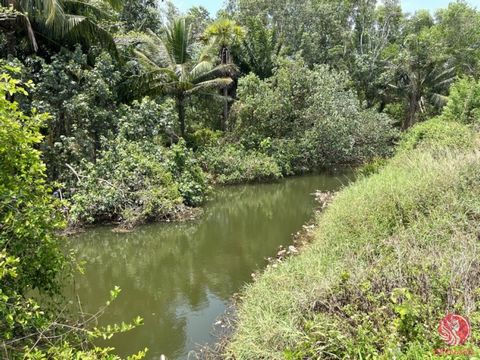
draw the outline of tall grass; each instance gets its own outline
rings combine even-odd
[[[478,244],[480,212],[480,155],[464,146],[465,137],[456,138],[462,143],[457,147],[455,141],[448,141],[441,149],[434,143],[429,146],[413,146],[400,152],[376,174],[359,180],[339,193],[334,202],[319,219],[316,240],[299,256],[288,260],[276,268],[269,268],[256,282],[245,289],[239,312],[238,329],[227,351],[227,357],[238,359],[369,358],[423,358],[432,356],[434,348],[443,347],[436,329],[441,318],[449,311],[457,312],[469,317],[471,321],[480,320],[477,304],[480,300],[480,250]],[[474,341],[480,335],[473,330]]]

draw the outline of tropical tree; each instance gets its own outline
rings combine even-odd
[[[467,75],[478,77],[480,65],[480,48],[478,45],[480,42],[480,12],[476,9],[465,2],[458,2],[449,3],[448,8],[437,11],[436,16],[436,27],[438,28],[437,41],[442,44],[443,50],[455,65],[458,75],[466,74]]]
[[[280,54],[283,47],[282,35],[276,26],[266,27],[260,18],[256,17],[246,19],[245,24],[247,32],[238,51],[235,51],[233,55],[242,72],[246,73],[253,72],[262,79],[265,79],[272,76],[276,57]]]
[[[381,6],[374,1],[359,2],[354,11],[354,27],[352,33],[352,42],[354,47],[350,54],[350,61],[349,70],[361,100],[366,102],[367,107],[379,106],[381,112],[388,101],[388,85],[390,81],[388,69],[389,63],[400,53],[401,37],[401,25],[404,19],[398,0],[385,0]]]
[[[15,55],[15,48],[16,40],[24,36],[28,38],[34,51],[38,50],[39,39],[51,45],[71,43],[79,43],[84,44],[99,43],[111,52],[116,54],[116,47],[112,35],[96,21],[110,16],[96,3],[78,0],[0,0],[0,31],[6,34],[8,43],[7,50]],[[101,0],[117,10],[122,6],[122,0]]]
[[[224,64],[215,66],[214,62],[206,53],[200,55],[198,60],[194,59],[192,48],[193,42],[190,27],[184,18],[174,20],[166,29],[163,36],[158,36],[152,32],[141,41],[136,52],[145,69],[144,73],[137,78],[135,88],[137,96],[150,95],[165,95],[172,96],[176,102],[181,135],[184,136],[186,132],[185,115],[185,110],[188,99],[193,96],[219,96],[210,90],[222,89],[230,85],[233,81],[231,77],[236,70],[233,64]]]
[[[245,30],[234,21],[227,18],[220,18],[205,29],[204,38],[211,44],[209,45],[219,49],[219,58],[222,65],[232,64],[231,49],[232,46],[239,44],[245,35]],[[221,126],[222,130],[225,130],[225,126],[228,116],[229,111],[228,88],[224,87],[223,91],[224,103],[223,120]]]
[[[428,28],[423,30],[418,34],[411,34],[407,36],[404,42],[404,47],[395,61],[393,65],[395,74],[396,82],[390,85],[402,99],[406,100],[406,115],[402,125],[403,130],[407,129],[419,120],[419,115],[428,113],[429,109],[439,109],[445,105],[447,101],[446,95],[449,87],[455,79],[455,67],[451,65],[446,57],[439,51],[435,54],[435,44],[433,41],[432,32],[433,28]]]

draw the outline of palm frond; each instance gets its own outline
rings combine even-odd
[[[214,67],[213,63],[209,61],[202,61],[193,67],[193,68],[190,72],[190,77],[194,80],[203,75],[206,73],[210,72]]]
[[[238,68],[233,64],[227,64],[223,65],[219,65],[213,68],[211,66],[210,71],[206,69],[208,68],[200,69],[201,71],[194,72],[192,69],[191,77],[193,83],[197,84],[211,79],[220,78],[231,78],[237,71],[238,73]]]
[[[204,38],[210,39],[216,44],[222,47],[229,47],[237,44],[244,38],[246,33],[243,27],[239,25],[233,20],[226,18],[220,18],[205,29]]]
[[[75,0],[63,0],[64,10],[67,13],[80,15],[88,17],[92,15],[99,19],[109,19],[112,17],[110,14],[99,7],[94,5],[94,4],[83,1]]]
[[[154,84],[151,84],[148,88],[144,89],[143,93],[147,96],[171,95],[179,91],[179,83],[177,82],[158,82]]]
[[[219,79],[214,79],[205,81],[197,84],[191,89],[187,91],[186,92],[187,95],[192,95],[198,92],[202,91],[211,90],[228,87],[234,81],[230,78],[217,78]]]
[[[173,67],[174,63],[171,62],[171,58],[167,49],[163,41],[155,34],[151,34],[143,35],[139,38],[136,34],[136,39],[140,41],[136,45],[137,51],[141,53],[149,59],[151,63],[155,64],[159,67]]]
[[[189,62],[191,58],[190,52],[188,51],[192,41],[191,32],[191,26],[187,26],[185,18],[181,18],[173,21],[170,27],[167,28],[165,37],[162,41],[169,55],[171,63],[182,64]]]
[[[115,42],[111,33],[99,26],[88,18],[82,16],[72,15],[68,15],[68,30],[64,37],[75,42],[81,43],[87,41],[91,43],[97,43],[103,46],[113,57],[118,58],[118,53]]]
[[[117,11],[121,10],[124,5],[126,1],[127,0],[103,0],[106,2],[115,10]]]
[[[19,27],[25,30],[28,38],[32,47],[35,52],[38,50],[38,45],[34,31],[32,25],[30,21],[26,15],[20,12],[16,11],[10,12],[4,12],[0,13],[0,25],[7,28],[11,26],[15,27]]]
[[[134,50],[134,53],[139,61],[144,67],[154,69],[159,67],[157,63],[149,57],[146,53],[139,50]]]
[[[58,24],[62,23],[65,17],[64,9],[60,0],[45,0],[41,2],[43,6],[43,14],[46,18],[45,23],[47,27],[54,27]],[[37,2],[39,1],[34,1]]]

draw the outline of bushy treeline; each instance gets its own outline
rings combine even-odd
[[[463,3],[454,3],[432,15],[426,12],[404,14],[396,0],[382,3],[332,2],[322,0],[282,1],[281,7],[290,9],[288,13],[278,10],[280,5],[265,1],[231,0],[214,20],[203,7],[195,7],[181,15],[172,2],[158,4],[154,1],[103,1],[86,4],[57,0],[56,7],[45,7],[35,0],[26,1],[0,10],[15,24],[14,33],[0,31],[4,39],[0,52],[6,64],[21,67],[23,80],[32,79],[36,86],[29,96],[16,96],[26,112],[35,108],[52,116],[41,132],[46,136],[40,145],[50,181],[57,181],[56,192],[72,204],[69,213],[72,225],[107,220],[133,224],[145,221],[179,216],[189,206],[199,206],[208,195],[209,183],[226,184],[272,180],[336,165],[359,164],[388,156],[398,136],[398,130],[437,114],[446,101],[450,84],[460,75],[463,88],[451,96],[468,96],[473,103],[478,96],[472,89],[478,72],[478,49],[472,47],[480,38],[480,13]],[[183,155],[182,164],[176,164],[179,150]],[[476,114],[466,113],[458,116],[469,118]]]

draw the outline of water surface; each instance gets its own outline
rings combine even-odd
[[[274,255],[280,245],[289,245],[295,232],[312,217],[314,205],[312,193],[316,190],[334,190],[348,181],[345,176],[325,176],[316,175],[288,179],[279,183],[229,187],[218,190],[212,200],[206,205],[204,215],[198,221],[181,224],[157,224],[140,227],[132,233],[122,234],[112,232],[110,227],[99,227],[73,238],[72,242],[81,260],[85,261],[85,275],[77,277],[74,287],[84,306],[84,310],[93,312],[107,301],[109,292],[116,285],[122,289],[121,295],[111,306],[100,321],[104,324],[128,321],[139,315],[144,319],[144,325],[128,333],[115,336],[107,345],[115,347],[118,354],[124,356],[149,347],[147,359],[158,359],[162,353],[169,359],[187,359],[189,352],[199,344],[211,343],[215,341],[211,333],[214,320],[223,313],[232,295],[240,290],[245,283],[251,281],[251,273],[266,266],[265,258]]]

